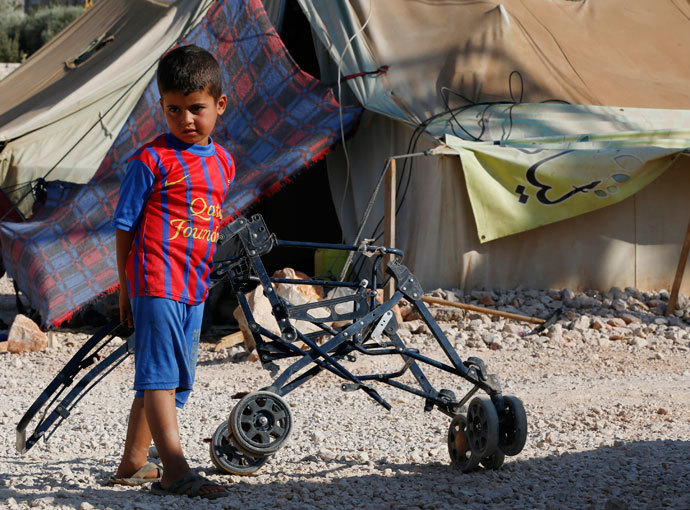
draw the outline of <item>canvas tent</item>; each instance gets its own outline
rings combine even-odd
[[[83,184],[90,180],[155,71],[155,64],[162,53],[199,22],[211,2],[207,0],[180,2],[169,4],[144,0],[112,0],[97,3],[0,83],[0,143],[4,144],[0,157],[0,187],[26,216],[30,216],[34,197],[30,194],[23,200],[35,179],[44,178]]]
[[[418,157],[405,163],[399,184],[398,245],[406,251],[406,261],[426,288],[455,286],[463,288],[520,286],[585,289],[633,286],[644,289],[669,288],[689,217],[687,206],[690,91],[687,87],[690,70],[683,62],[690,43],[690,8],[686,2],[632,0],[568,1],[515,0],[493,1],[453,0],[435,3],[422,0],[299,0],[320,44],[323,80],[335,80],[338,75],[359,75],[341,85],[367,108],[356,137],[347,143],[347,158],[341,150],[329,157],[329,176],[346,238],[352,241],[386,157],[437,148],[446,135],[455,136],[456,155]],[[483,227],[476,212],[494,209],[496,195],[477,196],[491,184],[513,199],[513,209],[493,216],[489,226],[521,214],[518,176],[525,171],[507,154],[547,150],[574,151],[578,157],[556,169],[572,176],[572,189],[608,194],[584,213],[575,206],[567,219],[546,225],[541,212],[525,215],[535,222],[522,233],[501,233],[482,243]],[[632,192],[617,186],[585,189],[579,182],[588,159],[599,152],[624,150],[628,159],[613,158],[604,178],[624,173],[614,166],[619,161],[657,164],[656,154],[664,153],[665,162],[639,180]],[[371,238],[379,234],[384,199],[380,196],[363,234]],[[483,181],[473,186],[468,177],[469,153],[476,154],[475,177],[483,172]],[[492,175],[496,159],[503,161],[511,186]],[[533,196],[539,191],[524,181],[524,195]],[[690,279],[685,278],[684,291],[690,290]]]
[[[117,288],[113,227],[110,220],[116,204],[119,185],[128,159],[135,149],[165,129],[158,102],[157,86],[150,78],[157,57],[174,44],[196,44],[209,50],[221,64],[229,105],[214,131],[214,139],[228,148],[235,159],[238,174],[223,208],[226,222],[260,199],[273,193],[298,172],[326,154],[343,133],[352,129],[360,112],[358,107],[341,109],[329,88],[297,67],[267,17],[260,0],[195,1],[189,0],[166,5],[160,19],[174,19],[184,37],[150,41],[140,49],[139,57],[148,59],[149,64],[136,67],[141,74],[120,87],[129,92],[145,82],[133,100],[116,137],[108,142],[109,147],[95,168],[85,168],[87,182],[72,177],[70,165],[60,179],[56,170],[44,184],[45,202],[39,204],[30,220],[25,222],[0,222],[3,261],[9,274],[39,311],[46,326],[58,326],[84,305],[99,295]],[[101,130],[100,115],[119,108],[124,92],[104,91],[105,103],[92,108],[90,104],[61,104],[49,95],[52,88],[59,90],[64,79],[66,89],[83,84],[85,92],[91,90],[89,75],[72,82],[70,72],[81,72],[78,66],[63,73],[62,68],[55,72],[63,77],[37,95],[25,98],[27,112],[34,104],[45,106],[46,127],[76,114],[75,128],[89,123],[79,115],[95,114],[100,137],[105,138],[116,129],[114,122]],[[129,46],[128,35],[116,39],[102,48],[102,53],[112,48],[112,58],[98,65],[107,78],[112,69],[124,69],[138,62],[128,58],[121,62],[117,55],[129,54],[119,46]],[[161,7],[161,2],[139,0],[135,2],[112,2],[121,6],[120,21],[140,16],[144,4]],[[74,48],[82,48],[81,43],[71,43],[70,34],[83,42],[104,30],[102,26],[85,37],[73,24],[60,37],[69,48],[65,55],[75,55]],[[54,150],[67,146],[92,133],[80,133],[64,139]],[[206,11],[200,22],[193,23],[195,14]],[[83,148],[74,161],[87,156],[88,148]],[[113,109],[107,111],[108,99],[116,97]],[[19,141],[35,132],[20,135]]]

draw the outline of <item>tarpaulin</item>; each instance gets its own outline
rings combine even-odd
[[[663,131],[640,133],[621,133],[614,135],[586,135],[516,140],[500,144],[467,141],[446,134],[446,144],[459,153],[480,241],[485,242],[568,218],[617,203],[637,192],[667,170],[690,145],[690,131]]]
[[[226,220],[277,189],[298,171],[324,155],[340,139],[341,129],[346,133],[352,129],[361,110],[357,107],[341,110],[330,88],[298,68],[270,23],[259,0],[229,0],[216,2],[203,19],[180,44],[196,44],[209,50],[220,62],[228,105],[213,134],[214,139],[230,151],[236,160],[237,177],[223,206]],[[47,201],[27,223],[0,223],[3,261],[9,274],[39,312],[45,325],[57,326],[70,318],[75,311],[99,295],[117,288],[114,235],[111,219],[117,200],[118,189],[128,159],[139,146],[166,129],[155,81],[150,81],[92,180],[83,185],[57,181],[46,183]]]

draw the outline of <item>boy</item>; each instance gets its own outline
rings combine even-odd
[[[182,408],[193,386],[204,300],[207,296],[213,255],[221,221],[221,207],[235,172],[234,163],[229,153],[209,138],[218,116],[224,112],[228,99],[221,91],[221,71],[215,59],[206,51],[196,46],[184,46],[169,52],[160,62],[157,73],[160,101],[169,131],[138,150],[129,162],[115,214],[117,264],[120,283],[120,320],[135,327],[135,397],[130,412],[123,458],[111,482],[132,485],[153,481],[152,492],[159,494],[183,494],[211,499],[228,495],[223,487],[192,473],[182,451],[175,407]],[[163,463],[163,472],[146,460],[152,438]]]

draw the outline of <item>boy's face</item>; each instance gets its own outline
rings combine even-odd
[[[178,91],[168,91],[163,93],[160,101],[169,130],[174,136],[184,143],[205,145],[209,144],[209,136],[213,130],[218,116],[224,112],[228,98],[222,94],[217,101],[205,90],[198,90],[186,95]]]

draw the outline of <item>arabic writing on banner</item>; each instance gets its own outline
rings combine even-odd
[[[446,134],[446,144],[460,155],[480,242],[485,242],[592,211],[619,202],[635,193],[651,182],[669,168],[676,158],[690,147],[690,131],[656,131],[652,132],[608,135],[580,135],[503,141],[500,146],[489,142],[471,142]]]

